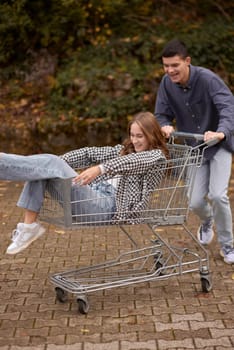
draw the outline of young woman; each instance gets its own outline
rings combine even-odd
[[[122,145],[99,147],[86,147],[69,152],[60,157],[49,154],[26,156],[0,153],[0,180],[27,181],[16,205],[25,209],[24,223],[18,223],[17,228],[13,231],[12,242],[7,250],[7,254],[16,254],[24,249],[46,231],[36,219],[43,203],[45,189],[49,179],[62,178],[73,178],[73,184],[71,192],[72,211],[88,215],[98,213],[102,221],[111,220],[119,222],[139,222],[139,213],[146,208],[150,194],[159,184],[161,179],[160,162],[166,158],[168,153],[164,137],[154,115],[149,112],[142,112],[137,114],[129,124],[127,138]],[[116,187],[107,180],[119,175]],[[74,169],[87,168],[78,174]],[[94,220],[98,219],[94,215]],[[85,201],[88,197],[89,201]]]

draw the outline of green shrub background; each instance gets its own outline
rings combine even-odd
[[[21,114],[24,118],[26,128],[30,129],[35,138],[43,139],[45,151],[54,136],[62,134],[73,140],[67,147],[82,143],[93,144],[93,136],[97,138],[100,130],[99,144],[111,143],[120,140],[130,117],[139,110],[149,110],[153,112],[157,91],[163,72],[160,60],[160,53],[165,43],[175,37],[185,41],[191,53],[193,64],[207,67],[219,74],[234,92],[234,5],[233,1],[191,0],[186,1],[152,0],[53,0],[49,1],[39,0],[2,0],[0,6],[0,75],[2,90],[2,100],[0,104],[0,115],[5,121],[12,120],[13,125]],[[80,141],[75,135],[87,132],[90,128],[97,131],[87,139],[80,136]]]

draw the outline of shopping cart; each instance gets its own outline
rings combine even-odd
[[[66,302],[69,293],[74,294],[77,299],[79,313],[86,314],[89,310],[89,303],[87,295],[92,292],[131,285],[143,282],[161,280],[171,277],[189,273],[198,272],[200,276],[201,288],[203,292],[209,292],[212,288],[212,283],[207,250],[202,246],[186,224],[189,211],[189,201],[197,168],[201,165],[205,149],[216,142],[216,141],[192,147],[184,143],[179,144],[175,143],[175,137],[192,138],[198,141],[203,139],[203,135],[175,133],[168,145],[170,156],[168,160],[162,161],[159,168],[161,173],[161,185],[150,193],[147,208],[137,213],[135,225],[130,219],[123,222],[114,221],[105,218],[102,213],[89,214],[80,212],[81,203],[71,202],[71,180],[54,179],[48,182],[44,204],[40,214],[41,220],[68,229],[80,229],[100,227],[110,225],[117,225],[120,231],[130,240],[132,249],[120,253],[116,258],[92,265],[50,275],[50,280],[55,287],[56,297],[61,302]],[[160,226],[178,226],[182,228],[185,233],[193,243],[193,248],[175,245],[162,235]],[[134,229],[137,229],[138,225],[145,225],[150,233],[149,244],[140,248],[134,237]],[[82,201],[100,200],[103,198],[89,198]]]

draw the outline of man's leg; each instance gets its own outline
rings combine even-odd
[[[227,245],[233,247],[233,238],[232,215],[228,193],[228,188],[231,174],[232,160],[232,154],[226,150],[222,148],[220,148],[210,162],[210,179],[209,192],[208,196],[212,203],[215,222],[216,225],[217,237],[221,247]]]
[[[213,216],[216,226],[218,240],[221,246],[221,254],[224,258],[224,261],[229,264],[233,264],[234,260],[232,214],[228,194],[228,189],[231,173],[232,161],[232,157],[231,153],[222,148],[220,148],[212,159],[204,164],[198,171],[195,181],[195,186],[191,198],[191,207],[200,217],[204,224],[199,228],[198,237],[201,243],[208,244],[212,239],[212,221],[210,220]],[[213,207],[205,200],[206,188],[208,188],[208,193],[207,197]],[[200,239],[200,233],[205,233],[205,239]]]
[[[205,161],[201,166],[197,168],[197,170],[194,183],[194,187],[191,194],[190,203],[190,209],[194,211],[199,217],[201,221],[201,224],[198,229],[197,234],[198,241],[202,244],[210,244],[213,239],[214,235],[213,226],[213,212],[211,204],[208,200],[207,196],[209,188],[210,166],[210,161]]]
[[[207,196],[209,189],[209,180],[210,174],[209,161],[205,161],[201,166],[196,169],[196,173],[193,185],[193,188],[190,194],[190,209],[199,217],[202,222],[207,220],[212,217],[213,217],[213,213],[212,208],[210,204],[207,200]]]

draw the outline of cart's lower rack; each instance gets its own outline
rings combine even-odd
[[[171,247],[171,253],[165,258],[162,251],[152,246],[131,251],[121,254],[116,259],[103,262],[103,263],[59,273],[55,274],[50,277],[51,282],[65,291],[76,294],[76,295],[93,292],[100,290],[108,289],[125,286],[137,283],[169,278],[169,277],[194,272],[204,272],[203,262],[207,262],[206,258],[202,258],[196,253],[186,248]],[[211,288],[208,286],[203,289]]]

